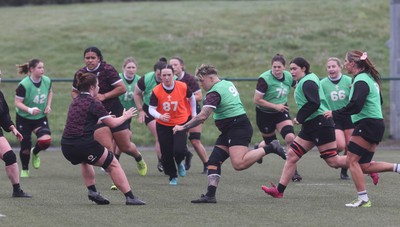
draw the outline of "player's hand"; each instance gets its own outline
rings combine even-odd
[[[332,111],[328,110],[329,111],[325,111],[323,115],[324,115],[325,118],[331,118],[332,116]]]
[[[28,108],[28,113],[34,116],[39,114],[41,111],[40,109],[36,107],[31,107],[33,108]]]
[[[22,141],[23,137],[21,133],[14,127],[11,128],[13,134],[16,136],[19,141]]]
[[[148,117],[144,110],[140,110],[139,112],[139,116],[137,120],[139,124],[140,123],[144,123],[145,122],[145,118]]]
[[[106,100],[105,94],[97,94],[96,98],[97,97],[100,101],[102,101]]]
[[[135,117],[139,114],[137,113],[138,111],[135,107],[131,107],[130,110],[132,109],[133,117]]]
[[[136,112],[136,109],[133,107],[127,110],[124,108],[123,113],[123,115],[127,120],[133,117]]]
[[[169,122],[170,118],[170,117],[169,113],[164,114],[160,115],[159,119],[162,121],[167,122]]]
[[[183,131],[184,129],[183,125],[176,125],[175,127],[174,125],[173,132],[174,134],[179,131]]]
[[[301,124],[297,121],[297,118],[294,118],[293,120],[293,124],[297,125]]]
[[[289,107],[283,104],[276,104],[275,107],[276,110],[280,112],[282,112],[289,111]]]
[[[47,114],[51,112],[51,107],[49,106],[48,105],[45,109],[44,113]]]

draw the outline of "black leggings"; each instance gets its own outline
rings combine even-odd
[[[174,126],[167,126],[156,123],[156,128],[160,146],[162,156],[162,160],[165,174],[170,176],[170,179],[177,177],[177,168],[175,164],[179,164],[184,160],[187,149],[187,133],[184,131],[179,131],[174,134],[172,130]]]

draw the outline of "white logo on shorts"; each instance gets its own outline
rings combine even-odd
[[[95,158],[94,157],[93,155],[89,155],[88,158],[89,161],[91,161]]]

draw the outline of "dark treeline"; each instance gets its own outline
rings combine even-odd
[[[0,0],[0,6],[15,6],[34,5],[39,5],[58,4],[63,4],[82,3],[86,3],[105,2],[125,2],[144,1],[142,0]],[[146,1],[150,1],[152,0],[148,0]]]

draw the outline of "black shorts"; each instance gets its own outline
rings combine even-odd
[[[82,163],[86,163],[92,165],[98,161],[101,157],[105,151],[104,147],[94,140],[87,142],[83,143],[78,139],[74,141],[62,138],[61,145],[61,149],[63,154],[66,159],[70,161],[73,165],[76,165]]]
[[[216,141],[216,145],[220,145],[229,147],[239,145],[245,146],[247,147],[251,141],[251,140],[253,133],[253,129],[251,124],[247,116],[245,115],[241,115],[228,127],[224,128],[224,129],[217,139]]]
[[[142,106],[144,112],[145,112],[147,116],[145,116],[145,122],[146,126],[152,121],[156,119],[149,113],[149,106],[147,104],[143,104],[143,108]]]
[[[282,121],[291,120],[289,113],[290,112],[284,112],[268,113],[264,112],[258,108],[256,108],[256,121],[258,128],[259,129],[261,133],[268,134],[274,132],[276,129],[276,125]]]
[[[317,146],[323,145],[331,142],[336,141],[335,130],[333,123],[332,118],[326,119],[321,115],[311,120],[304,123],[298,135],[301,138],[308,141],[312,142]]]
[[[379,142],[381,142],[383,138],[385,127],[384,122],[382,119],[378,119],[366,118],[354,123],[355,124],[355,128],[352,135],[355,136],[360,136],[367,141],[371,143],[379,144]]]
[[[122,116],[124,108],[120,102],[115,102],[110,112],[111,115],[116,115],[114,116],[118,117]],[[130,128],[130,122],[127,120],[122,124],[114,128],[110,128],[110,129],[112,133],[121,131]],[[103,127],[107,127],[104,123],[100,123],[95,126],[95,130],[100,128]]]
[[[347,116],[336,117],[338,118],[333,118],[334,124],[335,125],[335,129],[341,130],[343,131],[349,129],[354,129],[354,125],[351,119],[351,116],[349,115],[345,115]]]
[[[17,114],[16,115],[16,124],[18,131],[23,135],[24,139],[25,137],[30,138],[31,134],[32,133],[34,129],[41,127],[46,128],[48,128],[50,132],[50,127],[48,121],[47,116],[44,117],[36,120],[28,119],[22,117]]]

